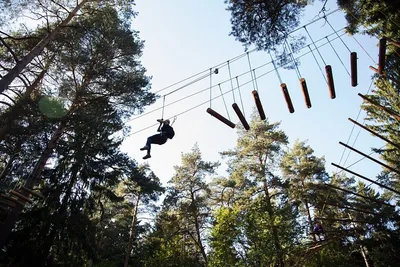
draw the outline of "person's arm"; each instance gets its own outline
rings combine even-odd
[[[161,132],[161,127],[162,129],[163,122],[160,122],[160,124],[157,130],[157,132]]]

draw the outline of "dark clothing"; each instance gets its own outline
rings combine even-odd
[[[160,145],[165,144],[168,138],[167,136],[161,133],[162,134],[156,134],[152,136],[148,137],[146,145],[148,148],[148,154],[150,154],[151,146],[151,144],[156,144]]]
[[[322,225],[318,224],[314,225],[313,231],[317,234],[320,234],[324,232]]]
[[[169,125],[164,124],[161,129],[161,134],[166,136],[166,137],[171,139],[173,137],[174,133],[173,128]]]

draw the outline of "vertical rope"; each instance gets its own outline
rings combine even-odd
[[[232,79],[230,66],[229,61],[229,59],[227,62],[229,73],[230,80],[232,91],[234,103],[236,103],[234,90],[233,85]]]
[[[237,87],[239,92],[239,96],[241,101],[242,111],[244,116],[245,116],[245,112],[243,103],[241,94],[240,87],[238,80],[238,76],[236,76]]]
[[[288,47],[288,50],[292,61],[295,67],[296,71],[297,74],[299,79],[301,78],[301,74],[298,67],[296,63],[293,55],[293,51],[292,51],[290,46],[287,41],[287,39],[285,39],[286,46]]]
[[[230,117],[229,113],[225,100],[224,96],[222,92],[222,90],[220,84],[218,84],[222,98],[224,103],[227,114],[227,115],[230,121]]]
[[[358,41],[354,36],[353,34],[352,36],[353,38],[363,50],[370,58],[374,63],[375,64],[377,65],[377,63],[366,50]],[[351,16],[357,21],[359,21],[359,17],[358,19],[350,10],[347,10],[348,14],[349,12]],[[368,29],[368,28],[364,26],[362,27],[366,29],[367,31]],[[377,38],[379,37],[374,36]]]
[[[328,37],[329,36],[324,37],[326,38],[329,44],[332,48],[338,58],[343,66],[350,77],[351,77],[350,73],[340,57],[334,47],[331,43]]]
[[[211,109],[212,97],[212,68],[210,68],[210,97],[209,106]]]
[[[254,77],[256,88],[257,92],[259,88],[258,87],[257,79],[255,69],[253,69]]]
[[[337,32],[329,22],[330,21],[328,21],[326,16],[324,16],[325,21],[326,21],[331,28],[335,33],[344,45],[351,54],[351,51],[344,41],[342,39],[338,34]]]
[[[255,87],[255,86],[252,70],[250,60],[249,54],[247,51],[247,55],[249,67],[252,80],[253,85],[253,89],[256,90]]]
[[[325,66],[327,65],[322,56],[319,50],[311,36],[308,31],[306,27],[304,25],[304,28],[311,40],[315,47],[323,62]]]
[[[283,83],[279,73],[278,71],[275,63],[270,52],[268,52],[270,56],[272,63],[274,67],[274,69],[276,73],[280,83],[282,84]]]
[[[164,117],[164,113],[165,103],[165,94],[163,97],[163,104],[162,111],[162,115],[161,119],[165,118]]]
[[[327,84],[328,84],[328,82],[322,69],[318,61],[309,45],[308,46],[308,47],[310,50],[320,70],[322,74],[322,75],[324,78]]]

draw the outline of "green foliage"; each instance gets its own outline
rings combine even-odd
[[[221,266],[238,266],[240,259],[237,255],[234,245],[238,238],[240,233],[238,217],[240,210],[222,207],[216,211],[214,216],[215,220],[214,226],[211,231],[210,238],[210,245],[212,249],[210,256],[210,265],[218,267]]]
[[[286,1],[282,0],[272,1],[265,0],[261,1],[257,0],[225,0],[225,3],[228,4],[227,10],[231,12],[231,18],[232,30],[230,34],[247,47],[253,43],[259,50],[274,50],[278,45],[282,44],[292,30],[299,25],[300,15],[307,3],[306,1]]]
[[[51,118],[60,118],[64,117],[67,113],[67,111],[64,107],[63,102],[58,99],[51,97],[43,96],[39,101],[39,109],[46,117]]]

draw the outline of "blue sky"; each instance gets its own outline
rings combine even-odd
[[[316,156],[326,156],[326,167],[329,172],[336,171],[331,162],[339,163],[343,152],[343,146],[339,145],[339,141],[349,144],[366,153],[371,153],[371,147],[381,147],[384,143],[357,127],[352,132],[353,124],[347,118],[357,118],[362,101],[358,93],[366,94],[371,84],[372,73],[368,67],[378,59],[378,39],[365,36],[356,36],[357,40],[371,56],[374,61],[368,56],[352,37],[346,35],[341,37],[350,50],[358,53],[358,87],[352,87],[349,76],[330,45],[325,45],[319,49],[325,62],[332,66],[337,96],[335,100],[330,99],[326,83],[312,55],[308,54],[301,58],[300,73],[307,81],[313,108],[306,109],[295,70],[278,70],[283,82],[287,84],[295,109],[295,113],[289,114],[280,87],[280,82],[274,70],[268,52],[258,51],[249,54],[252,67],[256,69],[258,87],[262,103],[270,122],[281,121],[281,127],[287,134],[292,145],[295,139],[308,140],[308,144],[314,149]],[[138,16],[132,23],[132,27],[140,32],[139,37],[146,42],[141,62],[152,77],[152,91],[156,91],[236,57],[244,53],[244,47],[230,35],[230,16],[223,1],[207,0],[199,1],[177,0],[166,1],[158,0],[136,0]],[[164,184],[171,178],[174,172],[173,166],[180,164],[181,154],[189,151],[197,142],[205,160],[212,161],[220,161],[219,152],[234,148],[237,136],[236,130],[228,127],[206,113],[208,104],[178,116],[174,128],[177,135],[162,146],[152,146],[152,158],[147,161]],[[132,135],[127,138],[123,145],[123,150],[141,163],[144,152],[139,150],[145,143],[146,138],[156,132],[156,126],[142,131],[141,130],[156,123],[156,119],[161,118],[161,110],[139,117],[133,117],[129,124],[132,128]],[[248,118],[254,106],[252,95],[253,86],[250,74],[241,75],[249,70],[247,56],[230,63],[232,77],[239,76],[239,84],[249,83],[240,87],[246,116]],[[165,117],[170,117],[180,113],[209,99],[209,89],[201,93],[165,108]],[[167,104],[209,87],[210,79],[206,78],[165,97]],[[321,20],[306,27],[315,41],[333,33],[329,25]],[[380,171],[380,166],[366,159],[354,165],[351,169],[372,178]],[[231,83],[221,83],[230,77],[226,66],[220,68],[219,74],[212,77],[213,85],[220,83],[223,92],[231,91]],[[315,5],[307,9],[302,18],[301,26],[315,19],[323,4],[317,0]],[[336,39],[331,43],[349,70],[349,52],[340,40]],[[329,22],[337,31],[345,26],[344,14],[338,11],[328,17]],[[233,96],[231,92],[224,95],[231,119],[237,124],[238,120],[232,108]],[[212,102],[212,108],[227,117],[222,97]],[[345,167],[358,160],[362,157],[353,152],[348,156]],[[162,97],[154,105],[147,107],[146,112],[162,107]],[[330,0],[327,4],[327,13],[336,9],[336,1]],[[159,93],[166,94],[185,84],[184,82]],[[212,88],[213,97],[219,95],[219,86]],[[317,51],[313,51],[323,69],[324,65]],[[218,173],[224,176],[226,167],[222,165]],[[361,112],[358,121],[363,123],[365,113]],[[299,52],[296,56],[309,52],[308,48]],[[240,102],[237,89],[235,90],[236,102]],[[299,30],[295,34],[306,34],[305,30]],[[342,161],[342,166],[348,154],[347,149]],[[330,40],[337,36],[331,35]]]

